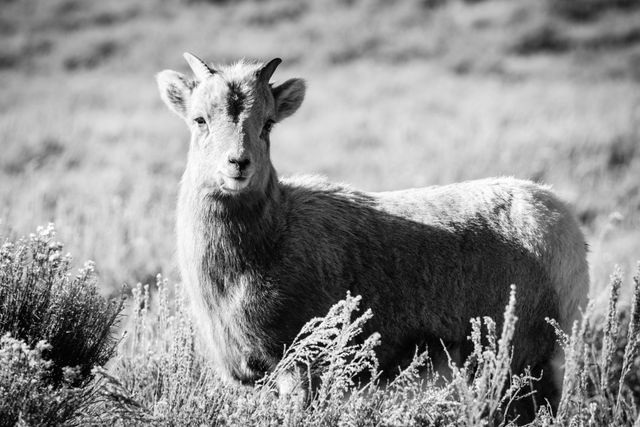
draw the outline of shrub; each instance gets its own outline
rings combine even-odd
[[[10,334],[5,334],[0,339],[0,426],[28,425],[47,426],[56,426],[71,419],[75,414],[77,410],[91,400],[92,394],[89,388],[77,388],[70,385],[75,381],[77,374],[76,370],[69,368],[63,370],[64,375],[61,384],[55,387],[46,381],[51,375],[52,362],[44,358],[43,354],[51,350],[51,346],[42,341],[38,342],[32,349],[24,341],[13,338]]]
[[[106,301],[98,292],[95,270],[92,262],[87,262],[77,275],[71,276],[71,256],[63,254],[63,245],[55,240],[54,225],[39,228],[36,233],[15,242],[6,241],[0,248],[0,336],[9,332],[13,338],[22,340],[27,346],[35,348],[41,340],[49,344],[41,349],[42,356],[52,363],[46,370],[46,380],[55,385],[62,383],[66,366],[77,370],[73,385],[79,385],[87,379],[94,365],[104,365],[114,353],[117,340],[111,335],[124,301]]]

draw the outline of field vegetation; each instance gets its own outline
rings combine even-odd
[[[29,273],[0,277],[0,336],[0,358],[10,358],[1,374],[25,378],[20,409],[8,408],[15,422],[37,425],[48,419],[129,425],[127,418],[153,424],[179,425],[195,422],[226,424],[291,424],[397,425],[500,424],[504,406],[483,397],[506,383],[485,383],[487,378],[513,379],[498,363],[507,347],[481,348],[476,374],[463,368],[445,385],[431,378],[419,387],[410,369],[393,388],[369,386],[361,393],[348,384],[354,369],[376,370],[367,347],[331,349],[335,361],[340,354],[361,354],[355,369],[347,356],[326,382],[326,397],[308,408],[275,399],[267,384],[253,391],[221,384],[199,360],[181,292],[162,281],[147,293],[135,283],[155,283],[158,272],[170,283],[179,283],[174,257],[174,214],[178,183],[186,160],[188,131],[161,103],[152,75],[162,69],[189,70],[180,55],[186,50],[217,63],[246,57],[267,60],[277,56],[285,60],[273,78],[306,77],[308,84],[307,99],[298,113],[272,131],[272,158],[279,174],[316,173],[371,191],[416,187],[498,175],[511,175],[550,184],[574,209],[588,238],[593,310],[566,347],[579,381],[568,384],[562,414],[538,417],[540,426],[579,420],[584,424],[629,423],[636,413],[631,403],[640,395],[631,287],[621,286],[620,315],[607,314],[612,298],[607,285],[614,263],[624,267],[613,283],[629,283],[640,253],[640,4],[632,0],[411,0],[400,2],[349,0],[142,1],[3,0],[0,7],[0,239],[15,242],[3,267],[19,265]],[[46,228],[21,243],[17,239],[50,222],[56,222],[58,238],[78,260],[95,259],[75,279],[64,276],[81,267],[54,245],[59,257],[39,267],[12,250],[56,242]],[[124,283],[134,289],[123,322],[117,323],[118,303],[106,303],[101,296],[117,296]],[[358,330],[345,313],[355,310],[357,299],[347,299],[334,313],[346,335]],[[70,401],[41,419],[30,402],[42,402],[47,395],[52,402]],[[23,292],[32,303],[5,311],[11,292]],[[26,294],[20,286],[42,285],[39,274],[51,274],[50,286]],[[65,323],[81,327],[77,337],[64,336]],[[129,331],[116,349],[109,336]],[[90,366],[106,366],[89,374]]]
[[[91,263],[70,280],[68,256],[61,260],[56,256],[62,248],[51,226],[15,243],[7,242],[0,251],[0,272],[3,316],[0,329],[0,425],[88,425],[121,426],[142,425],[179,426],[187,425],[388,426],[502,426],[520,424],[523,419],[513,410],[532,397],[532,387],[540,378],[510,371],[511,345],[517,319],[514,313],[517,290],[513,285],[500,332],[492,318],[470,318],[473,353],[461,367],[449,362],[450,374],[442,376],[433,370],[427,349],[417,349],[413,361],[390,382],[381,382],[375,350],[382,338],[376,333],[363,338],[362,327],[375,313],[359,308],[360,297],[348,295],[330,309],[325,317],[312,319],[305,325],[273,372],[253,387],[233,385],[221,381],[201,357],[181,286],[172,287],[159,274],[155,288],[155,303],[151,302],[150,287],[139,284],[132,291],[131,311],[124,335],[116,348],[113,335],[122,305],[97,296]],[[575,324],[570,336],[558,329],[558,338],[566,358],[562,397],[557,412],[546,406],[537,407],[530,425],[629,425],[638,419],[640,348],[640,264],[634,280],[634,296],[630,310],[618,307],[623,278],[618,270],[610,277],[608,306],[603,320],[590,307],[582,322]],[[314,399],[307,401],[301,389],[286,397],[277,397],[275,384],[280,376],[299,369],[302,374],[319,378],[319,386],[312,391]],[[20,279],[25,275],[31,278],[26,288]],[[115,349],[118,353],[106,364]],[[84,367],[94,366],[90,374]]]

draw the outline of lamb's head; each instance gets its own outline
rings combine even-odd
[[[268,83],[280,61],[279,57],[265,64],[241,62],[230,66],[212,68],[193,55],[185,53],[185,57],[195,75],[193,80],[178,72],[167,70],[158,73],[157,80],[162,98],[169,108],[185,120],[191,132],[191,142],[186,176],[196,191],[215,197],[225,198],[265,191],[273,172],[269,154],[270,145],[269,134],[273,125],[294,113],[303,101],[305,90],[304,80],[291,79],[275,87]]]

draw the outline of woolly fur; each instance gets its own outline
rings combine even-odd
[[[384,339],[377,352],[382,367],[389,373],[397,372],[396,366],[411,358],[417,346],[429,345],[436,355],[442,343],[464,355],[472,316],[490,316],[499,322],[508,299],[510,284],[517,285],[518,321],[514,341],[513,369],[520,371],[528,365],[545,369],[554,353],[554,334],[544,317],[556,318],[567,331],[585,303],[589,284],[585,240],[572,214],[548,187],[512,178],[494,178],[448,185],[381,193],[365,193],[315,177],[296,177],[279,181],[267,155],[253,153],[253,159],[261,159],[259,187],[238,195],[202,194],[192,140],[192,153],[181,185],[177,219],[178,253],[182,275],[209,358],[223,376],[250,383],[272,368],[305,322],[324,313],[348,292],[362,296],[363,306],[372,308],[374,315],[365,332],[379,331]],[[265,92],[256,89],[249,96],[253,103],[276,109],[282,100],[261,99]],[[255,72],[255,66],[229,67],[230,80],[246,81],[244,73]],[[249,114],[237,125],[250,130],[253,117]]]

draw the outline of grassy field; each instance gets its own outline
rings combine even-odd
[[[298,113],[273,130],[272,157],[279,174],[318,173],[366,190],[391,190],[507,174],[550,184],[574,207],[589,241],[593,297],[599,297],[614,264],[621,264],[629,277],[640,254],[640,7],[628,0],[482,1],[412,0],[401,2],[351,0],[293,1],[115,0],[92,2],[77,0],[4,0],[0,4],[0,236],[12,238],[32,232],[39,225],[55,221],[59,237],[78,260],[95,259],[103,294],[115,294],[123,284],[154,283],[157,272],[178,282],[174,256],[174,212],[178,184],[186,159],[188,133],[182,122],[166,110],[157,93],[154,74],[165,68],[188,72],[181,53],[188,50],[212,62],[228,62],[244,57],[267,60],[277,56],[284,59],[274,78],[304,77],[308,83],[307,99]]]

